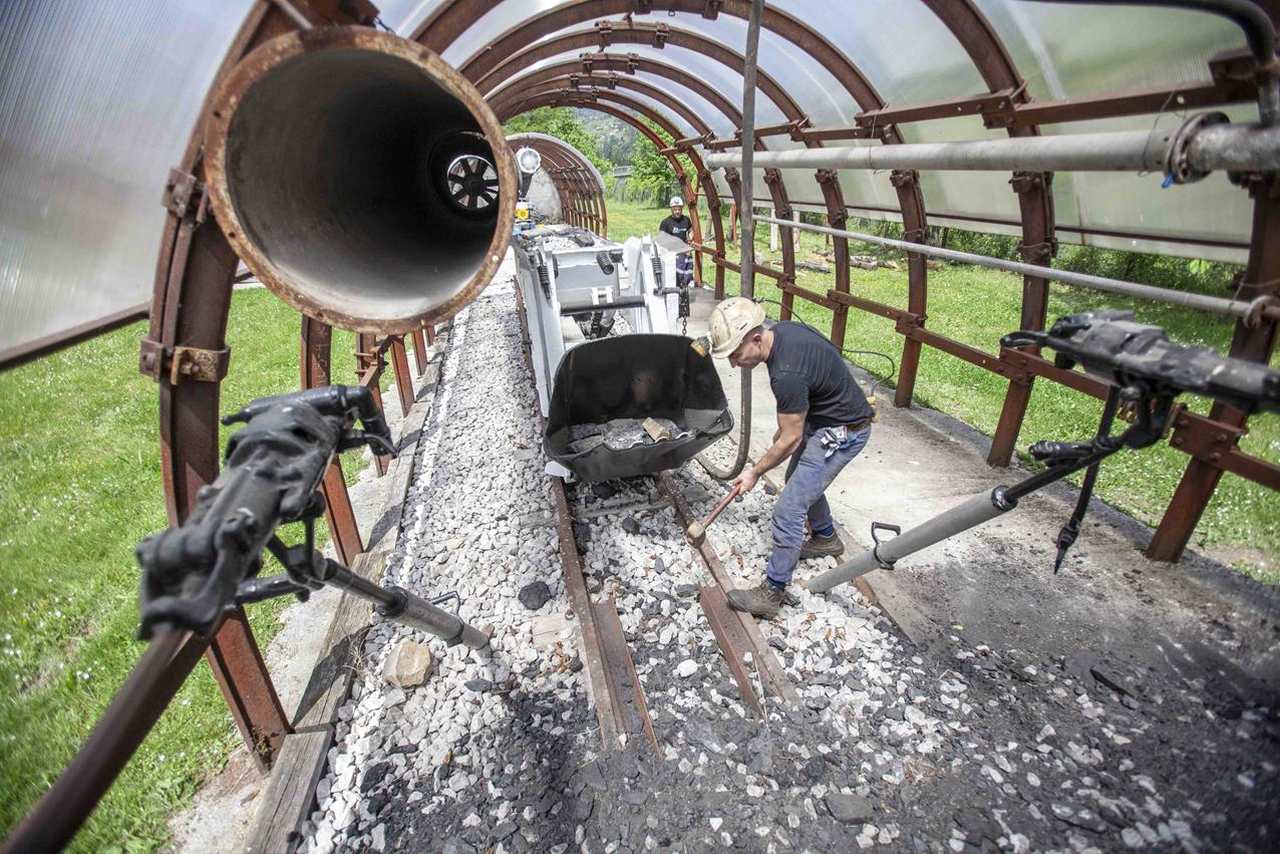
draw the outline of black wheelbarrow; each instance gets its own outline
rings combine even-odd
[[[634,334],[594,340],[575,346],[565,354],[557,368],[544,435],[544,449],[548,457],[573,472],[583,482],[655,473],[678,467],[732,429],[733,422],[719,377],[710,358],[693,351],[690,338],[678,335]],[[644,441],[621,450],[602,442],[581,441],[585,426],[650,418],[672,422],[672,438]]]

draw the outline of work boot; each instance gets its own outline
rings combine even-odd
[[[838,534],[833,531],[832,535],[827,537],[814,533],[807,539],[802,548],[800,554],[800,559],[806,559],[826,557],[838,557],[844,552],[844,546]]]
[[[729,604],[733,609],[767,619],[776,617],[786,595],[784,591],[766,580],[753,588],[738,588],[729,592],[727,598]]]

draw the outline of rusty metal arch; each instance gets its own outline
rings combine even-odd
[[[567,223],[588,227],[600,234],[607,230],[607,217],[603,202],[603,187],[597,179],[597,173],[591,168],[583,155],[566,143],[552,138],[526,134],[515,134],[507,138],[513,152],[517,147],[528,146],[538,152],[543,158],[544,166],[561,199]]]
[[[724,266],[725,248],[723,224],[719,215],[721,204],[714,184],[698,153],[692,150],[686,153],[696,172],[697,184],[692,181],[664,140],[627,108],[634,110],[676,139],[679,133],[666,117],[644,104],[614,92],[585,93],[562,89],[560,92],[546,92],[502,108],[494,108],[500,120],[505,121],[519,113],[543,106],[576,106],[594,110],[613,116],[634,128],[652,142],[669,162],[682,185],[689,209],[696,211],[699,185],[707,201],[708,211],[715,239],[715,250],[708,250],[702,242],[701,231],[698,216],[693,217],[695,237],[699,247],[697,273],[701,281],[701,254],[709,251],[715,260],[715,294],[722,295],[724,291]],[[601,103],[601,98],[618,104]]]
[[[476,82],[477,88],[484,92],[490,91],[514,75],[538,62],[576,51],[581,51],[598,44],[602,53],[612,42],[640,45],[663,49],[668,45],[690,50],[707,57],[734,71],[740,72],[745,62],[743,55],[698,33],[661,24],[646,25],[638,22],[597,21],[594,30],[567,34],[537,44],[511,57]],[[758,87],[790,121],[807,122],[803,111],[790,95],[763,69],[757,68]]]
[[[1026,101],[1025,82],[1007,49],[987,19],[971,0],[921,0],[943,23],[959,43],[992,92],[1007,92],[1011,102]],[[1056,253],[1055,226],[1051,173],[1018,172],[1013,175],[1010,182],[1018,196],[1022,231],[1021,254],[1029,263],[1048,264]],[[988,457],[988,464],[995,466],[1008,466],[1031,397],[1033,376],[1011,377]],[[1024,276],[1020,323],[1022,329],[1043,329],[1046,321],[1049,285],[1045,278]],[[1040,135],[1036,125],[1008,127],[1008,134],[1013,137]]]
[[[515,55],[487,74],[477,84],[481,91],[487,91],[534,64],[573,51],[599,44],[600,53],[584,55],[580,59],[601,55],[612,42],[638,44],[664,50],[668,44],[690,50],[715,61],[739,74],[745,63],[743,55],[696,32],[672,27],[664,23],[649,25],[625,19],[621,22],[597,21],[593,30],[571,33],[539,43]],[[792,138],[802,140],[807,147],[822,147],[821,141],[793,132],[809,125],[809,119],[791,96],[763,69],[758,69],[757,85],[792,125]],[[822,191],[829,224],[840,229],[848,220],[841,186],[831,173],[821,169],[815,176]],[[834,238],[833,244],[836,293],[849,293],[848,241],[844,238]],[[827,306],[833,311],[831,339],[839,346],[843,345],[849,304],[836,302]],[[792,315],[797,288],[793,278],[793,290],[784,290],[781,318],[787,319]],[[920,278],[926,274],[922,264],[915,264],[919,268],[908,274]],[[917,299],[920,315],[924,312],[922,299]],[[912,289],[915,294],[923,293],[920,285]],[[821,296],[813,295],[810,300],[822,302]],[[919,342],[911,342],[909,346],[918,349]]]
[[[473,81],[489,74],[503,61],[556,32],[600,17],[653,11],[647,4],[641,7],[632,0],[580,0],[537,14],[503,33],[461,65],[462,73]],[[863,110],[881,109],[885,104],[869,81],[847,57],[811,28],[793,16],[766,5],[760,26],[796,45],[824,65]],[[908,267],[908,318],[898,317],[899,329],[914,329],[917,337],[905,336],[895,401],[898,406],[910,405],[924,329],[927,295],[927,269],[922,256],[910,256]],[[443,50],[485,13],[478,5],[455,0],[442,5],[411,36],[436,50]],[[898,198],[907,241],[923,242],[927,223],[923,198],[915,171],[901,171],[890,176]],[[845,238],[833,238],[837,272],[834,293],[845,296],[847,301],[805,293],[833,311],[832,339],[838,346],[842,346],[849,305],[859,304],[849,293],[848,249]],[[726,0],[711,8],[698,0],[671,0],[668,12],[673,15],[679,12],[713,18],[722,13],[746,20],[751,6],[742,0]],[[841,227],[848,217],[836,173],[821,169],[817,177],[832,226]],[[784,282],[783,317],[790,317],[794,295],[800,292],[795,283],[793,243],[784,240],[784,272],[790,281]],[[790,205],[777,205],[776,187],[784,190],[779,172],[765,169],[765,179],[778,212],[790,216]],[[887,126],[877,135],[886,145],[903,141],[895,126]],[[727,180],[737,196],[735,181]]]
[[[591,68],[598,64],[609,70],[640,71],[662,77],[688,89],[721,111],[735,128],[741,128],[742,118],[740,110],[726,98],[686,71],[656,60],[591,53]],[[492,96],[491,103],[506,105],[505,93],[514,99],[525,89],[541,83],[547,86],[574,89],[578,81],[600,79],[575,73],[585,60],[585,55],[580,61],[554,64],[513,79],[501,90]],[[664,92],[641,81],[619,76],[606,78],[603,82],[626,86],[641,92],[663,104],[690,122],[696,133],[706,136],[711,129],[684,103]],[[795,289],[795,261],[794,242],[787,240],[781,244],[783,278],[778,282],[784,293],[784,313],[789,316],[792,293],[787,293],[787,288]],[[790,217],[792,208],[785,187],[777,170],[765,170],[766,181],[775,210],[781,215]],[[762,139],[756,138],[756,149],[765,151],[767,147]],[[731,182],[735,196],[740,196],[736,184]],[[717,267],[722,267],[725,259],[717,258]],[[604,95],[607,90],[598,90],[593,94]],[[699,161],[698,170],[704,171]]]
[[[685,103],[668,92],[643,81],[616,75],[596,75],[573,72],[567,73],[562,65],[544,70],[551,73],[535,72],[525,77],[518,78],[509,86],[500,91],[486,96],[491,105],[516,102],[549,86],[558,90],[563,88],[580,89],[588,93],[628,89],[643,95],[661,104],[692,127],[695,135],[704,137],[712,133],[712,129],[699,114],[695,112]]]

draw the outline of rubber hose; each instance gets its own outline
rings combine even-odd
[[[755,144],[755,100],[759,35],[764,0],[753,0],[748,26],[744,68],[742,147],[743,151],[741,197],[745,204],[738,205],[741,221],[741,296],[754,298],[754,219],[751,201],[754,197],[753,179],[754,175],[753,155]],[[745,467],[750,445],[752,388],[751,369],[743,367],[740,371],[741,382],[739,428],[736,456],[728,468],[722,469],[700,455],[697,460],[713,478],[720,480],[735,479]]]

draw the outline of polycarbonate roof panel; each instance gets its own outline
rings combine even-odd
[[[158,200],[168,170],[179,158],[217,66],[250,7],[252,0],[0,0],[0,348],[7,348],[147,301],[164,214]],[[1206,80],[1211,56],[1246,46],[1233,24],[1204,13],[1135,6],[1056,5],[1022,0],[974,0],[1007,48],[1034,99],[1046,100]],[[1159,175],[1059,174],[1053,183],[1061,238],[1132,249],[1242,260],[1249,230],[1250,201],[1219,174],[1187,187],[1161,189]],[[987,88],[959,43],[923,3],[913,0],[772,0],[768,4],[807,24],[847,55],[890,107],[974,94]],[[790,93],[815,126],[849,125],[860,110],[821,62],[773,32],[762,33],[759,64]],[[959,221],[976,228],[1006,229],[1018,222],[1018,203],[1005,174],[924,173],[921,184],[931,222]],[[497,0],[479,5],[484,17],[443,54],[457,65],[521,22],[569,0]],[[684,48],[614,44],[609,52],[631,52],[680,65],[737,103],[741,98],[740,78],[722,65]],[[844,172],[839,175],[847,203],[857,212],[895,216],[898,201],[885,173]],[[747,22],[724,13],[712,21],[693,13],[669,16],[658,1],[654,13],[634,18],[699,32],[742,53]],[[901,126],[906,141],[1000,138],[973,117]],[[441,7],[443,0],[381,0],[381,20],[400,33],[410,32]],[[664,79],[641,74],[694,107],[719,136],[733,128],[707,103]],[[793,202],[819,202],[821,197],[811,172],[787,172],[784,180]],[[1150,127],[1156,116],[1043,128],[1045,133]],[[782,122],[782,112],[762,96],[756,101],[760,125]],[[1253,120],[1257,110],[1246,104],[1228,111],[1235,120]],[[789,138],[770,137],[770,148],[795,147]],[[1181,121],[1175,111],[1158,121]],[[672,118],[689,135],[693,128]]]
[[[1243,49],[1246,45],[1242,31],[1223,18],[1201,12],[1153,7],[1056,4],[1021,0],[976,0],[976,4],[988,18],[1028,85],[1028,91],[1037,101],[1084,97],[1114,91],[1160,87],[1209,79],[1208,60],[1224,50]]]
[[[178,163],[214,74],[251,5],[251,0],[99,0],[3,0],[0,9],[0,351],[149,302],[164,219],[161,197],[169,169]]]
[[[873,85],[885,104],[896,105],[925,102],[986,91],[982,78],[945,25],[917,0],[864,0],[841,4],[837,15],[830,0],[795,0],[791,2],[771,3],[811,26],[840,49]]]

